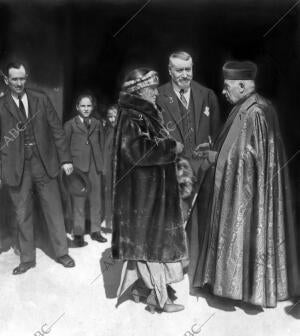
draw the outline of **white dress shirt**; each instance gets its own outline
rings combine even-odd
[[[78,115],[79,118],[82,123],[84,124],[84,118],[80,115]],[[91,124],[91,118],[89,115],[88,119],[88,123]]]
[[[29,112],[28,101],[27,95],[28,94],[24,93],[21,99],[21,100],[23,103],[25,110],[26,116],[28,119],[28,110]],[[13,95],[12,96],[12,97],[18,107],[19,107],[19,100],[17,96]]]

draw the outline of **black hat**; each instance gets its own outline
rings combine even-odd
[[[222,69],[223,71],[223,75],[224,79],[233,80],[254,80],[256,76],[257,72],[257,68],[256,64],[250,61],[245,61],[241,62],[237,61],[229,61],[224,64],[224,65]]]
[[[70,175],[66,175],[63,169],[60,175],[60,180],[63,193],[73,195],[71,196],[85,197],[89,194],[91,187],[90,182],[87,176],[81,171],[77,168],[75,166],[73,171]]]

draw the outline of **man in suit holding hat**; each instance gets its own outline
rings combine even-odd
[[[157,102],[162,109],[163,118],[167,129],[175,140],[183,145],[183,150],[182,155],[188,159],[193,169],[197,180],[195,186],[195,192],[197,192],[202,179],[205,174],[207,164],[206,160],[201,157],[202,153],[201,149],[210,147],[213,140],[217,134],[221,125],[221,121],[217,97],[211,89],[207,88],[193,80],[193,61],[191,56],[185,51],[180,51],[171,54],[169,58],[169,73],[171,80],[159,88],[159,96]],[[203,222],[197,214],[200,208],[204,203],[197,199],[195,204],[192,199],[197,197],[192,195],[190,198],[185,200],[184,207],[193,211],[187,226],[187,231],[189,243],[189,278],[193,278],[195,266],[194,263],[195,259],[198,254],[198,250],[193,249],[198,247],[197,241],[203,227]]]
[[[77,195],[72,195],[73,203],[73,227],[74,243],[75,247],[82,247],[87,243],[84,241],[85,227],[85,205],[87,198],[89,202],[91,228],[90,229],[92,239],[102,243],[108,240],[101,235],[101,224],[103,217],[102,211],[105,207],[101,203],[101,173],[104,169],[103,156],[103,137],[104,133],[102,123],[98,120],[90,116],[95,106],[95,98],[89,94],[81,94],[77,99],[76,104],[76,108],[78,115],[65,123],[64,127],[67,137],[74,165],[81,173],[85,175],[90,182],[91,187],[89,194],[84,197]]]
[[[299,267],[295,244],[295,227],[290,187],[284,150],[276,113],[270,101],[256,93],[255,82],[257,67],[254,63],[247,61],[242,62],[232,61],[223,65],[224,85],[223,93],[229,102],[234,106],[224,126],[214,144],[213,150],[205,153],[216,160],[207,177],[206,184],[211,187],[208,209],[199,215],[208,219],[204,238],[200,243],[200,252],[193,286],[198,287],[209,285],[213,294],[263,307],[276,307],[277,302],[300,294]]]
[[[0,100],[1,162],[1,182],[7,184],[10,196],[15,210],[18,229],[18,239],[20,251],[20,264],[12,271],[15,275],[23,273],[35,266],[35,249],[33,223],[33,196],[32,189],[35,187],[46,222],[51,243],[56,257],[56,261],[66,267],[74,267],[75,263],[68,254],[68,250],[60,194],[57,180],[57,176],[61,167],[69,175],[73,169],[71,157],[67,146],[66,137],[56,112],[47,96],[43,93],[25,88],[28,75],[27,69],[23,63],[9,63],[6,69],[5,82],[8,87],[8,91]]]

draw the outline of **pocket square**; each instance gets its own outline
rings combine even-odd
[[[208,106],[206,106],[203,113],[208,117],[209,117],[210,113],[210,111]]]

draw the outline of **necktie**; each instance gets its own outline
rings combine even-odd
[[[186,109],[188,108],[188,104],[186,99],[184,95],[184,91],[182,88],[179,93],[180,93],[180,99]]]
[[[21,96],[18,96],[19,104],[19,108],[22,114],[27,118],[27,117],[24,105],[21,99]]]
[[[88,118],[84,118],[84,122],[85,126],[89,132],[90,126],[90,119]]]

